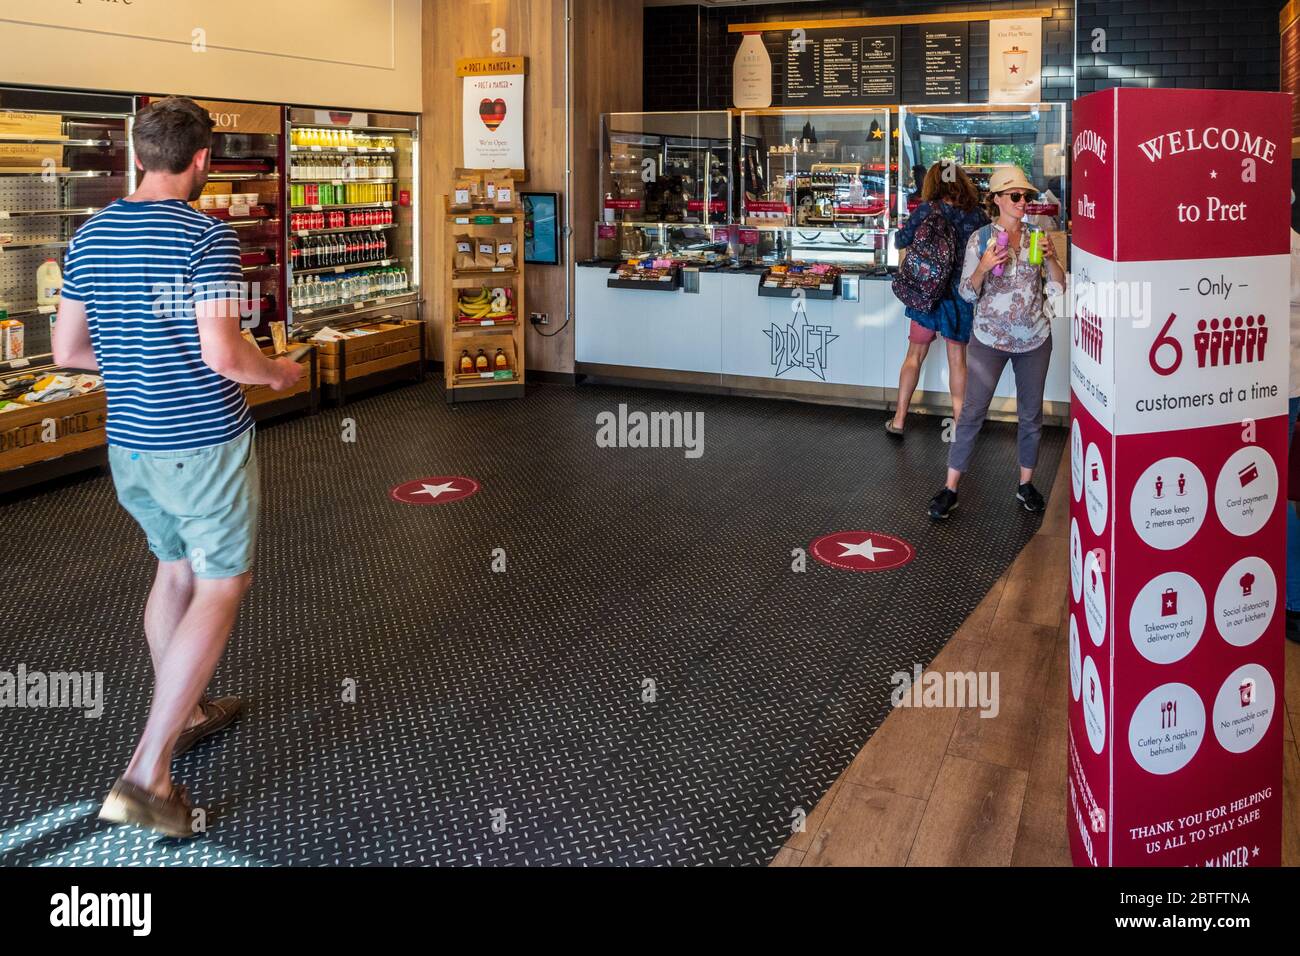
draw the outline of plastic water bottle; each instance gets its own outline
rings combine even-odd
[[[996,242],[996,246],[998,250],[1004,250],[1008,247],[1009,241],[1009,235],[1006,231],[1002,230],[997,233]],[[994,266],[992,271],[993,275],[1000,277],[1004,274],[1005,267],[1005,263]]]

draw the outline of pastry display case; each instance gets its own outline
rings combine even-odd
[[[793,226],[808,229],[838,228],[888,230],[890,210],[892,118],[888,109],[828,110],[770,109],[740,113],[740,135],[742,146],[742,219],[746,226]]]
[[[739,259],[765,264],[785,262],[823,263],[862,272],[884,267],[892,212],[891,191],[896,172],[893,117],[888,109],[827,110],[769,109],[740,113],[738,130],[741,172],[739,225],[734,234],[733,252]]]
[[[680,113],[615,113],[602,115],[600,182],[601,218],[595,225],[597,254],[608,259],[647,255],[669,255],[704,260],[726,254],[733,199],[732,116],[726,111]]]

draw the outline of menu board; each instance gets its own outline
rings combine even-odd
[[[858,27],[796,30],[787,37],[785,105],[790,106],[827,106],[888,105],[899,101],[900,28]]]
[[[920,97],[923,101],[961,103],[966,102],[968,89],[968,59],[969,33],[967,23],[922,28],[922,80]]]

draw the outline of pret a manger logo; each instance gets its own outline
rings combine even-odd
[[[1277,145],[1262,135],[1239,129],[1208,126],[1202,129],[1191,128],[1167,132],[1139,144],[1142,153],[1153,164],[1168,156],[1201,151],[1215,151],[1236,152],[1262,160],[1271,165],[1276,161]]]

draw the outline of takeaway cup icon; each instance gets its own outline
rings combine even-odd
[[[1017,80],[1023,78],[1027,64],[1028,51],[1020,49],[1017,45],[1013,45],[1009,50],[1004,50],[1002,55],[1007,78]]]
[[[1240,698],[1241,707],[1248,707],[1253,703],[1255,695],[1256,685],[1255,681],[1250,678],[1245,678],[1239,686]]]

